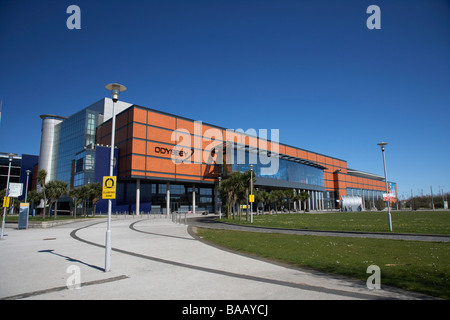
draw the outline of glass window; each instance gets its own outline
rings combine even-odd
[[[268,157],[263,155],[259,155],[257,164],[255,164],[253,169],[256,177],[262,177],[277,180],[281,180],[301,183],[319,186],[324,186],[324,177],[323,170],[301,163],[285,159],[278,158],[279,163],[279,167],[277,171],[270,175],[263,175],[261,169],[270,167],[270,162]],[[231,167],[233,171],[237,171],[244,172],[250,170],[249,163],[249,151],[240,151],[245,153],[245,161],[240,160],[238,164],[238,152],[234,151],[234,161]],[[243,164],[240,162],[246,162]]]

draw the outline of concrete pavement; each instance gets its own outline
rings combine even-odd
[[[276,299],[419,299],[427,297],[398,290],[369,290],[363,282],[332,275],[276,264],[223,250],[207,244],[190,235],[186,225],[172,223],[170,219],[144,219],[117,218],[112,220],[112,245],[111,272],[103,273],[106,220],[102,219],[59,226],[50,229],[8,230],[6,240],[0,242],[0,299],[125,299],[228,300],[255,299],[259,300]],[[79,274],[82,288],[68,290],[67,285],[73,285]]]

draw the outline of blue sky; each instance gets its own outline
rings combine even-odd
[[[425,194],[445,186],[444,192],[450,191],[450,110],[450,1],[406,1],[356,0],[352,1],[250,0],[81,1],[45,0],[38,1],[2,0],[0,4],[0,98],[3,102],[0,127],[0,152],[39,154],[41,114],[70,115],[109,94],[104,88],[106,83],[119,82],[128,87],[121,100],[233,129],[280,129],[280,142],[346,160],[351,168],[383,175],[382,155],[377,143],[383,140],[389,142],[386,152],[389,179],[398,183],[400,195],[423,190]],[[370,30],[366,27],[367,7],[374,4],[381,8],[381,30]],[[81,30],[69,30],[66,25],[68,5],[77,4],[81,10]]]

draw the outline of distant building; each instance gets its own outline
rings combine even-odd
[[[39,156],[23,154],[24,155],[18,155],[13,157],[11,164],[10,179],[10,183],[23,183],[23,196],[19,198],[21,200],[25,198],[27,175],[27,170],[30,170],[29,177],[28,189],[31,190],[32,188],[33,172],[33,167],[38,164]],[[0,153],[0,190],[5,190],[7,187],[7,181],[9,165],[9,158],[7,155]]]

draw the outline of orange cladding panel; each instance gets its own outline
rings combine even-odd
[[[149,111],[148,114],[148,118],[147,123],[150,125],[156,126],[173,130],[175,129],[175,122],[176,118],[172,116],[161,114],[155,112]]]
[[[140,170],[145,171],[146,159],[146,157],[144,156],[132,155],[131,160],[131,166],[132,170]]]
[[[158,128],[152,127],[148,126],[150,127],[147,127],[147,139],[150,140],[158,141],[171,144],[174,144],[175,142],[171,140],[173,131]]]
[[[170,159],[166,159],[154,158],[148,157],[146,160],[146,170],[149,171],[160,172],[165,173],[174,173],[175,171],[175,165],[173,161],[169,158]]]
[[[139,108],[137,108],[135,106],[133,116],[133,121],[142,123],[146,124],[147,122],[147,111]]]
[[[147,131],[146,132],[147,127],[146,125],[134,123],[133,126],[133,137],[144,139],[146,139],[146,135]]]

